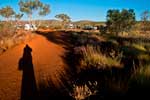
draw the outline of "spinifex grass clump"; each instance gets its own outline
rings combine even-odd
[[[142,65],[144,66],[140,66],[137,70],[136,68],[135,72],[131,78],[131,82],[134,82],[138,85],[142,87],[150,87],[150,65]]]
[[[71,96],[76,100],[83,100],[91,96],[91,95],[95,95],[98,91],[97,90],[97,83],[98,85],[97,81],[93,82],[88,81],[88,83],[86,84],[78,85],[74,84],[73,86],[73,90],[71,94],[70,92],[70,96]]]
[[[92,67],[96,68],[97,69],[104,69],[114,67],[122,67],[121,64],[121,56],[114,57],[106,56],[106,55],[101,53],[101,51],[97,49],[92,46],[89,46],[89,45],[85,47],[84,46],[79,48],[81,49],[77,51],[81,51],[80,52],[83,57],[81,61],[81,69],[88,69]]]

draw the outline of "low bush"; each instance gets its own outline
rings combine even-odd
[[[1,54],[8,49],[12,48],[13,47],[18,44],[23,43],[25,41],[27,41],[31,39],[32,37],[33,39],[34,34],[27,34],[26,32],[22,31],[18,33],[14,33],[10,32],[10,33],[8,32],[11,31],[11,29],[6,29],[8,30],[10,30],[5,33],[6,34],[0,34],[0,54]],[[4,32],[2,31],[4,30],[0,31],[0,32]]]
[[[9,22],[1,22],[0,25],[0,37],[10,37],[14,35],[16,31],[16,28],[13,26],[15,25],[13,25]]]

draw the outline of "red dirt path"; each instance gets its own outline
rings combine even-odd
[[[11,49],[10,49],[1,55],[0,56],[0,100],[19,100],[21,95],[22,73],[22,71],[18,70],[18,63],[23,54],[23,50],[26,44],[28,44],[32,49],[32,58],[35,76],[36,78],[37,85],[40,80],[50,76],[52,76],[52,80],[56,82],[59,80],[57,80],[59,76],[58,72],[59,72],[63,71],[64,65],[66,64],[64,64],[62,59],[61,56],[63,56],[65,51],[61,45],[58,45],[49,41],[44,37],[40,35],[35,35],[35,37],[30,41],[23,44],[21,44]],[[57,83],[56,85],[58,85]]]

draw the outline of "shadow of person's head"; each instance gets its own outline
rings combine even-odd
[[[24,52],[26,52],[31,53],[32,51],[32,47],[31,49],[27,43],[26,46],[24,48]]]
[[[29,59],[31,57],[32,47],[31,49],[27,43],[26,46],[24,48],[23,58],[25,59]]]
[[[23,70],[22,69],[27,67],[28,66],[32,66],[32,57],[31,53],[32,51],[32,47],[31,49],[27,43],[26,46],[25,45],[23,55],[19,61],[19,70]]]

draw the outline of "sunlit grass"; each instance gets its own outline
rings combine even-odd
[[[137,56],[139,60],[143,60],[149,62],[150,60],[150,55],[146,54],[142,54]]]
[[[137,77],[144,78],[145,77],[146,78],[150,78],[150,65],[146,65],[142,67],[137,69],[136,74]]]
[[[82,48],[82,52],[83,58],[81,61],[81,69],[85,69],[87,68],[94,67],[98,69],[102,69],[114,67],[122,67],[120,63],[121,57],[119,60],[116,56],[116,59],[114,56],[114,58],[107,56],[106,55],[101,53],[100,50],[97,49],[92,46],[87,46],[85,47],[80,47]]]
[[[95,95],[97,92],[97,84],[99,84],[95,81],[96,82],[92,82],[88,81],[88,84],[78,85],[74,84],[73,87],[73,91],[74,92],[70,93],[70,97],[71,96],[76,100],[83,100],[87,98],[92,95]]]
[[[135,85],[135,83],[142,87],[147,87],[148,86],[149,88],[150,84],[150,64],[146,65],[144,65],[135,70],[135,72],[131,78],[130,82],[132,83],[133,81]]]
[[[142,51],[146,51],[146,50],[143,45],[137,44],[132,44],[133,47],[137,49]]]

